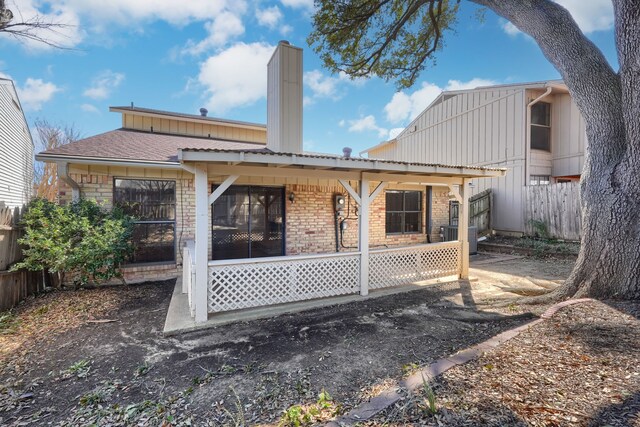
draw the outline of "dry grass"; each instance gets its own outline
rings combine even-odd
[[[619,303],[612,306],[599,302],[594,302],[563,309],[550,320],[535,327],[477,360],[450,370],[437,379],[434,386],[438,411],[434,416],[425,410],[425,395],[411,396],[366,426],[434,425],[463,426],[487,425],[492,426],[515,425],[546,426],[640,426],[640,371],[638,364],[640,357],[640,303]]]

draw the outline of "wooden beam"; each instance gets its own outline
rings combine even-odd
[[[231,175],[226,178],[223,183],[218,186],[215,191],[208,196],[208,202],[210,206],[239,178],[239,175]]]
[[[452,184],[459,184],[462,182],[462,178],[455,177],[437,176],[406,174],[382,173],[376,173],[366,172],[362,174],[364,179],[371,181],[383,181],[397,183],[415,183],[420,185],[445,186]]]
[[[336,179],[355,180],[360,180],[361,172],[332,170],[323,170],[305,169],[289,167],[283,167],[279,168],[260,166],[245,166],[241,165],[235,166],[214,164],[212,167],[212,175],[230,175],[253,176],[269,177],[300,178]]]
[[[452,184],[451,184],[447,187],[449,187],[450,191],[454,196],[460,205],[463,201],[462,196],[459,189],[460,189],[461,186],[456,186]]]
[[[196,273],[195,278],[196,282],[193,296],[195,308],[195,322],[200,323],[205,322],[208,318],[208,233],[210,228],[209,215],[210,209],[207,200],[209,195],[207,165],[199,163],[195,165],[195,180],[194,178],[196,211],[195,222],[195,267]]]
[[[383,181],[378,184],[378,185],[374,190],[369,197],[369,203],[373,203],[375,199],[382,191],[388,184],[388,182]]]
[[[362,200],[360,196],[358,194],[351,186],[348,182],[342,179],[337,179],[340,183],[347,191],[351,196],[353,198],[357,205],[361,205],[362,204]]]
[[[463,280],[469,280],[469,241],[468,237],[469,219],[469,197],[470,189],[468,185],[469,179],[465,179],[459,189],[459,194],[461,198],[459,202],[458,239],[461,243],[461,265],[459,278]]]
[[[368,295],[369,283],[369,228],[370,204],[369,181],[363,179],[360,182],[360,199],[362,200],[359,211],[359,236],[360,266],[360,294],[364,296]]]

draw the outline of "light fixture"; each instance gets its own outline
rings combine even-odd
[[[292,203],[296,202],[295,201],[295,194],[292,192],[291,191],[288,197],[289,201]]]

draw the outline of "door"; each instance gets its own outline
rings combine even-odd
[[[284,188],[248,186],[230,186],[214,203],[212,207],[212,256],[213,260],[280,256],[284,255]]]

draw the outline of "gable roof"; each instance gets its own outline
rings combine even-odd
[[[183,148],[219,149],[243,151],[269,151],[260,143],[252,143],[197,137],[146,132],[121,128],[73,142],[38,154],[37,160],[52,160],[65,158],[84,159],[99,159],[119,161],[136,161],[160,163],[178,163],[178,151]]]

